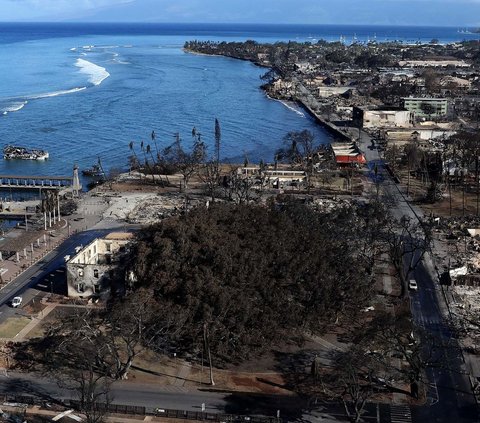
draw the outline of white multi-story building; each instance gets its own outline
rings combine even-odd
[[[113,232],[102,238],[97,238],[85,247],[79,248],[73,257],[66,257],[67,288],[69,297],[88,298],[93,296],[108,295],[116,282],[124,280],[119,269],[119,263],[133,237],[132,233]]]
[[[408,98],[403,98],[404,108],[414,113],[415,117],[442,117],[448,115],[448,99],[444,98],[420,97],[406,97]]]

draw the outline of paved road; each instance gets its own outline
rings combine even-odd
[[[426,254],[424,259],[415,271],[413,276],[418,282],[418,291],[411,294],[411,308],[414,321],[418,328],[423,328],[434,339],[422,339],[426,343],[430,343],[426,347],[429,351],[432,342],[441,346],[434,349],[433,366],[427,370],[429,381],[427,406],[412,408],[412,419],[417,422],[476,422],[480,421],[477,403],[473,394],[469,378],[466,373],[462,353],[458,343],[449,327],[448,320],[448,310],[438,282],[438,276],[430,254]],[[389,206],[395,219],[406,215],[412,219],[422,218],[423,214],[421,210],[407,201],[406,197],[399,187],[389,176],[384,168],[383,163],[376,148],[371,148],[370,137],[362,131],[359,140],[359,145],[365,153],[371,170],[369,174],[373,181],[375,177],[373,170],[376,164],[380,176],[384,199]]]
[[[64,264],[64,256],[73,254],[75,250],[75,246],[85,245],[97,237],[105,233],[105,231],[97,230],[91,230],[76,234],[72,236],[38,262],[29,268],[6,286],[0,290],[0,312],[4,311],[4,305],[9,302],[13,296],[21,294],[26,289],[32,287],[38,282],[59,268]]]
[[[154,408],[158,407],[191,411],[200,411],[202,403],[206,404],[206,410],[213,412],[223,412],[228,406],[227,394],[222,393],[195,391],[188,391],[184,388],[159,386],[155,384],[141,384],[129,382],[117,382],[112,389],[112,403],[126,405],[144,406]],[[77,398],[75,391],[59,387],[55,380],[49,380],[40,375],[10,372],[6,375],[0,375],[0,393],[5,393],[13,395],[30,395],[42,400],[49,401],[56,400],[63,401]]]
[[[200,411],[203,403],[207,412],[216,413],[255,415],[270,417],[276,416],[277,410],[290,421],[299,417],[307,404],[302,398],[274,395],[249,394],[212,391],[208,386],[203,389],[187,389],[182,387],[168,386],[161,386],[157,384],[143,384],[130,381],[118,381],[113,384],[111,394],[113,404],[137,406],[143,406],[150,410],[157,408],[193,411]],[[0,374],[0,393],[23,396],[34,396],[39,402],[44,401],[49,402],[74,400],[78,399],[76,392],[59,387],[55,381],[47,379],[41,375],[8,372],[8,375]],[[341,414],[342,410],[338,405],[328,405],[329,409]]]

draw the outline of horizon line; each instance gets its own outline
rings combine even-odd
[[[89,24],[104,25],[108,24],[112,25],[119,24],[166,25],[211,25],[215,26],[230,25],[245,25],[268,26],[303,26],[308,27],[321,26],[370,27],[374,26],[381,27],[397,27],[444,28],[461,28],[480,29],[480,25],[470,25],[466,24],[450,25],[406,24],[390,24],[368,23],[341,23],[337,24],[333,23],[299,23],[247,22],[190,22],[138,21],[106,21],[72,20],[66,20],[50,21],[46,20],[4,21],[0,20],[0,24]]]

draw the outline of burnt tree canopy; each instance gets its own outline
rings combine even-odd
[[[302,205],[271,208],[248,205],[212,204],[209,208],[198,208],[183,216],[168,219],[143,231],[139,237],[131,257],[131,265],[137,279],[134,288],[149,289],[158,307],[159,315],[180,310],[184,311],[181,345],[190,350],[200,345],[204,326],[208,325],[211,348],[218,360],[238,361],[284,340],[310,332],[319,333],[338,319],[355,314],[369,295],[371,282],[360,254],[362,238],[354,234],[359,218],[353,209],[347,208],[327,213],[322,213]]]

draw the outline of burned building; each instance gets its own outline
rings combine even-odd
[[[413,126],[414,121],[412,112],[404,108],[389,106],[376,107],[370,106],[353,106],[353,122],[356,127],[367,128],[393,128],[397,127],[406,128]]]
[[[127,247],[133,237],[133,233],[113,232],[102,238],[97,238],[85,247],[77,247],[76,254],[72,257],[66,257],[67,288],[69,297],[88,298],[96,296],[110,296],[113,290],[121,289],[124,279],[124,270],[121,264],[127,251]]]

